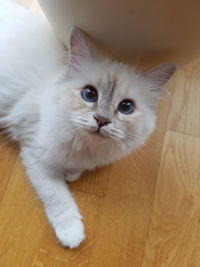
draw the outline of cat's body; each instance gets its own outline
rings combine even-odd
[[[77,246],[84,238],[84,232],[79,211],[65,184],[65,179],[71,181],[79,177],[84,170],[93,169],[98,166],[110,163],[129,153],[144,142],[153,130],[155,123],[155,118],[153,106],[158,97],[161,88],[174,72],[176,68],[174,64],[167,64],[140,75],[132,69],[125,65],[106,60],[99,62],[93,59],[82,34],[75,29],[72,33],[70,39],[68,58],[65,49],[56,38],[46,21],[31,14],[15,4],[4,0],[0,0],[0,122],[2,126],[6,126],[11,137],[19,142],[21,146],[21,156],[31,182],[42,200],[49,220],[62,244],[71,247]],[[130,114],[126,113],[131,107]],[[99,98],[94,101],[94,97]]]

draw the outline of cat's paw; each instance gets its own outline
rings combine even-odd
[[[73,219],[68,220],[58,225],[57,226],[55,230],[56,234],[56,235],[61,243],[65,246],[69,247],[70,248],[74,248],[76,247],[85,239],[84,228],[82,221],[79,219],[75,218]]]
[[[81,173],[81,172],[70,171],[68,172],[67,173],[65,177],[65,180],[69,182],[72,182],[76,180],[80,177]]]

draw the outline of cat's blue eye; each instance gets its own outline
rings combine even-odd
[[[118,108],[117,108],[119,112],[124,114],[127,115],[128,115],[134,112],[135,108],[135,104],[133,100],[129,99],[125,99],[123,100],[119,103]]]
[[[81,95],[84,100],[88,102],[96,102],[98,98],[98,94],[97,90],[94,86],[90,85],[86,85],[88,86],[85,86],[81,92]]]

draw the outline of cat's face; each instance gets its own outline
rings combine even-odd
[[[84,134],[91,138],[96,142],[113,140],[124,145],[128,144],[131,142],[138,143],[139,139],[143,140],[152,130],[154,126],[154,122],[155,118],[151,108],[144,102],[146,101],[143,88],[140,88],[140,77],[136,75],[133,71],[128,69],[125,65],[113,63],[109,61],[102,61],[104,62],[93,63],[93,68],[92,73],[86,71],[79,72],[75,88],[70,88],[71,107],[72,113],[71,117],[75,126]],[[85,64],[85,70],[88,68]]]
[[[108,60],[100,61],[94,61],[92,58],[83,36],[79,31],[76,30],[72,33],[71,40],[69,63],[69,80],[67,84],[68,98],[68,102],[70,113],[70,118],[77,133],[86,137],[92,142],[113,142],[117,145],[132,149],[142,144],[153,130],[155,122],[154,107],[156,101],[159,97],[161,88],[174,72],[177,66],[173,63],[165,64],[146,72],[142,74],[136,73],[135,70],[126,65]]]

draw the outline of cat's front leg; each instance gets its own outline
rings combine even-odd
[[[21,153],[22,159],[27,171],[30,180],[38,194],[44,205],[47,216],[49,220],[55,231],[56,235],[61,243],[65,246],[72,248],[76,247],[85,239],[84,232],[84,228],[79,211],[75,202],[71,194],[68,189],[67,185],[63,179],[54,171],[48,169],[45,165],[40,162],[40,159],[35,156],[31,153],[30,149],[23,149]]]

